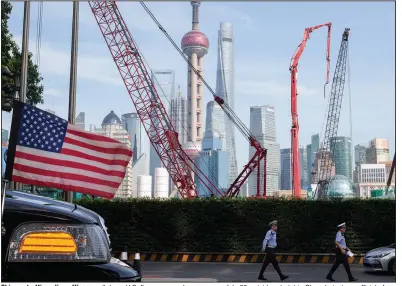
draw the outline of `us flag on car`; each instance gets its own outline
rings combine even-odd
[[[128,146],[113,139],[84,131],[74,125],[59,117],[35,107],[15,100],[8,150],[5,176],[6,180],[28,184],[56,188],[66,191],[78,192],[112,199],[125,176],[126,168],[132,157],[132,152]]]

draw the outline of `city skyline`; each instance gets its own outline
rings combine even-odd
[[[299,42],[305,27],[331,20],[333,24],[331,62],[331,72],[334,68],[341,34],[346,25],[351,28],[350,60],[352,69],[353,145],[365,143],[374,137],[390,139],[390,154],[395,153],[394,74],[394,50],[393,3],[327,3],[324,8],[321,3],[293,3],[303,11],[306,19],[284,21],[289,17],[287,3],[256,3],[228,2],[223,3],[203,2],[200,17],[201,29],[210,40],[210,51],[205,60],[205,80],[214,88],[218,45],[216,37],[220,22],[227,21],[233,24],[236,39],[235,68],[235,91],[236,97],[234,109],[242,121],[249,127],[249,106],[270,104],[275,107],[278,125],[277,140],[282,148],[290,147],[290,103],[288,60]],[[87,123],[98,124],[111,108],[122,113],[135,112],[105,44],[87,4],[83,2],[80,6],[80,38],[78,64],[77,110],[85,111]],[[67,118],[68,102],[69,64],[71,40],[71,3],[46,3],[44,7],[40,73],[44,77],[45,103],[37,106],[43,109],[52,108],[62,117]],[[311,135],[320,131],[327,103],[322,96],[320,76],[321,71],[324,79],[324,33],[314,32],[300,63],[299,87],[300,145],[307,144]],[[137,3],[118,3],[131,31],[151,68],[164,68],[173,69],[177,75],[176,83],[185,86],[187,73],[185,63],[167,41]],[[176,13],[190,15],[189,2],[177,3],[147,3],[155,15],[177,43],[188,29],[189,17],[175,17]],[[9,22],[10,30],[21,47],[23,3],[13,2],[13,9]],[[338,136],[349,136],[347,104],[345,100]],[[32,3],[31,17],[30,50],[34,52],[35,38],[36,5]],[[247,149],[247,143],[236,129],[235,136],[237,150]],[[261,45],[252,44],[261,31],[268,31],[271,36]],[[384,41],[381,45],[372,45],[372,34],[380,31]],[[248,160],[248,152],[238,152],[237,157],[239,166],[243,166]],[[3,112],[3,129],[9,129],[10,114]],[[287,25],[280,33],[273,28],[275,20],[280,25],[285,21]],[[208,91],[204,91],[204,107],[212,98]],[[385,56],[380,59],[370,57],[375,51]],[[381,117],[366,117],[370,113],[381,113]],[[378,105],[379,93],[384,104]],[[165,14],[167,6],[173,13]],[[97,109],[93,108],[93,101],[97,101]],[[223,18],[221,11],[228,11]],[[370,125],[370,134],[365,128]],[[362,59],[371,58],[370,63]],[[268,11],[269,20],[265,20]]]

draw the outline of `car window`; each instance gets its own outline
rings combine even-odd
[[[394,248],[395,250],[396,246],[396,243],[392,244],[387,247],[391,248]]]

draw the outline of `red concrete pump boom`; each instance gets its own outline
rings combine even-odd
[[[325,94],[325,86],[329,83],[330,65],[330,39],[332,22],[308,28],[306,28],[304,34],[303,39],[301,43],[292,57],[290,67],[289,69],[291,73],[291,114],[292,118],[291,137],[292,162],[293,186],[293,197],[297,198],[301,198],[300,172],[299,151],[299,126],[298,122],[297,99],[298,94],[297,89],[297,82],[298,64],[300,57],[304,50],[306,45],[307,40],[310,38],[310,35],[313,31],[326,26],[328,27],[327,44],[326,59],[327,63],[326,82],[324,86],[324,96]]]
[[[94,1],[89,4],[108,47],[134,105],[137,113],[144,127],[152,145],[161,159],[163,166],[166,168],[182,197],[187,198],[198,197],[198,195],[192,175],[195,168],[199,169],[197,173],[201,182],[207,187],[211,194],[221,194],[218,188],[212,184],[208,177],[195,165],[182,148],[178,140],[178,133],[175,131],[161,100],[152,82],[141,55],[117,7],[115,1]]]

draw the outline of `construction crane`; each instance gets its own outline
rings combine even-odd
[[[385,192],[385,196],[388,196],[389,190],[389,188],[391,184],[393,175],[395,170],[396,164],[396,152],[394,155],[393,161],[391,166],[390,171],[388,178],[386,187]]]
[[[222,195],[219,189],[214,186],[210,180],[192,161],[182,148],[178,140],[178,134],[174,129],[172,123],[152,82],[141,54],[133,39],[115,2],[116,1],[95,1],[89,3],[90,7],[117,67],[133,103],[137,113],[144,127],[152,145],[170,175],[180,194],[184,198],[189,198],[198,197],[198,195],[192,175],[194,172],[194,168],[199,169],[197,173],[201,182],[207,187],[211,194],[217,194]]]
[[[238,176],[225,193],[224,196],[232,197],[237,196],[240,191],[241,186],[245,183],[250,174],[257,168],[257,184],[256,197],[266,197],[266,159],[267,151],[255,137],[247,127],[224,100],[215,93],[191,62],[181,50],[145,4],[141,0],[140,2],[145,10],[153,20],[158,27],[179,53],[189,66],[197,75],[214,97],[215,103],[216,101],[226,114],[229,120],[237,127],[240,132],[249,142],[250,146],[254,147],[256,151],[253,156],[245,166]],[[263,185],[261,186],[260,177],[263,176]],[[261,164],[263,169],[261,174]]]
[[[340,115],[342,104],[346,74],[348,52],[349,34],[350,29],[346,28],[343,33],[337,61],[333,79],[329,101],[326,123],[325,134],[323,142],[316,157],[317,165],[320,161],[318,172],[318,182],[316,191],[317,199],[324,199],[327,195],[325,191],[328,180],[330,177],[333,164],[334,152],[336,147],[335,142],[331,139],[337,136]]]
[[[297,100],[298,93],[297,89],[297,85],[298,65],[300,57],[304,50],[306,46],[307,41],[310,37],[310,35],[313,31],[323,27],[328,27],[327,43],[326,58],[327,63],[326,78],[326,82],[324,85],[324,96],[325,94],[325,88],[329,81],[330,67],[330,43],[331,29],[332,23],[330,22],[328,23],[308,28],[306,28],[304,34],[303,39],[301,43],[296,50],[291,59],[290,68],[289,68],[291,75],[291,114],[292,118],[291,137],[292,166],[292,175],[293,197],[297,198],[301,197],[300,168],[299,151],[299,125],[298,121]]]

